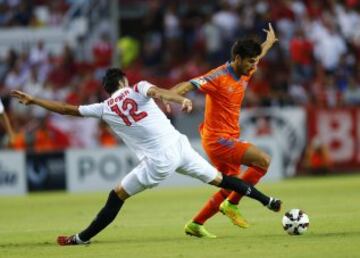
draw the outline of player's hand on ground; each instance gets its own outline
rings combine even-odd
[[[188,112],[188,113],[192,111],[193,105],[191,100],[186,98],[186,100],[185,98],[182,104],[182,111],[184,111]]]
[[[273,44],[278,41],[278,38],[276,36],[272,26],[271,23],[268,23],[268,29],[263,29],[263,31],[267,33],[266,42],[267,42],[272,45]]]
[[[10,95],[13,97],[17,98],[19,102],[25,105],[27,105],[32,104],[33,100],[33,97],[30,95],[18,90],[14,90],[12,91],[11,91]]]

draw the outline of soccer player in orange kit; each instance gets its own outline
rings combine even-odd
[[[252,39],[239,40],[234,43],[231,50],[231,61],[210,71],[206,74],[188,81],[177,84],[172,90],[182,95],[192,90],[198,89],[206,95],[206,99],[204,121],[200,126],[200,133],[203,147],[212,163],[218,170],[227,175],[237,176],[246,182],[255,185],[266,173],[270,164],[270,159],[269,155],[250,143],[240,140],[240,132],[239,119],[241,107],[247,85],[252,75],[255,71],[258,62],[268,51],[277,40],[275,33],[270,23],[267,29],[263,29],[267,34],[266,40],[261,44]],[[190,222],[185,225],[185,233],[196,237],[213,238],[217,237],[206,230],[203,224],[220,210],[224,214],[229,217],[233,224],[246,229],[249,225],[239,212],[238,204],[242,196],[226,189],[221,189],[210,198],[202,209]],[[248,166],[247,170],[240,174],[240,165]]]

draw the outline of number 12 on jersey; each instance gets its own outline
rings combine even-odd
[[[122,110],[120,110],[119,106],[116,104],[112,106],[111,105],[111,110],[117,114],[124,122],[126,126],[131,126],[132,123],[129,118],[130,116],[134,121],[135,123],[141,120],[147,116],[147,112],[143,111],[144,112],[138,112],[138,105],[135,100],[128,98],[125,98],[121,107]],[[128,116],[122,113],[126,111],[129,110],[129,114]]]

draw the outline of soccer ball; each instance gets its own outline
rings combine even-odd
[[[309,218],[307,214],[303,211],[299,209],[292,209],[285,213],[285,214],[282,219],[282,224],[284,229],[288,234],[293,235],[300,235],[302,234],[308,229],[309,225]]]

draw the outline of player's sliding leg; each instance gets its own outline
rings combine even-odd
[[[253,186],[244,182],[244,181],[238,178],[224,175],[221,175],[219,172],[218,176],[209,184],[215,185],[219,187],[229,189],[237,192],[240,194],[245,195],[250,198],[254,199],[258,201],[268,208],[273,211],[278,212],[281,210],[281,206],[282,202],[279,200],[268,196],[264,194],[258,190]]]
[[[109,195],[104,207],[101,209],[95,218],[86,229],[79,233],[74,235],[68,236],[59,236],[57,240],[59,245],[71,245],[88,244],[90,243],[90,239],[99,233],[113,221],[117,215],[125,201],[129,196],[122,187],[119,187],[109,193]]]
[[[250,167],[241,175],[241,179],[247,183],[252,185],[256,185],[261,178],[265,175],[270,165],[271,160],[270,156],[252,144],[240,142],[237,145],[237,149],[235,153],[235,159],[237,159],[240,164]],[[230,202],[235,204],[239,203],[240,199],[241,199],[242,195],[235,193],[231,193],[228,198]]]
[[[126,199],[146,189],[147,187],[141,183],[139,181],[136,174],[142,167],[138,166],[131,172],[125,176],[120,185],[110,192],[108,199],[103,208],[99,212],[95,218],[86,229],[77,234],[69,236],[59,236],[57,240],[58,244],[63,246],[70,245],[75,245],[86,244],[90,243],[90,239],[96,235],[109,225],[115,218],[123,205]]]
[[[243,172],[239,178],[246,182],[247,183],[252,185],[256,185],[261,178],[266,174],[266,170],[265,170],[261,168],[253,167],[249,167],[248,169]],[[235,192],[231,192],[227,199],[230,203],[234,204],[238,204],[243,196],[244,195],[239,194]]]
[[[238,226],[242,228],[248,228],[250,225],[241,214],[238,205],[239,201],[244,196],[234,191],[232,191],[224,202],[221,203],[219,210],[231,220],[233,224]],[[252,185],[256,184],[266,172],[262,169],[258,168],[249,167],[240,177],[243,181]]]
[[[221,175],[221,173],[218,173],[215,179],[208,183],[217,186],[221,188],[229,189],[235,191],[240,194],[247,196],[258,201],[272,211],[279,212],[281,209],[282,202],[279,200],[268,196],[264,194],[251,185],[247,184],[242,180],[238,178],[225,175]],[[216,236],[210,233],[201,225],[192,221],[185,225],[185,233],[193,236],[207,238],[215,238]]]

